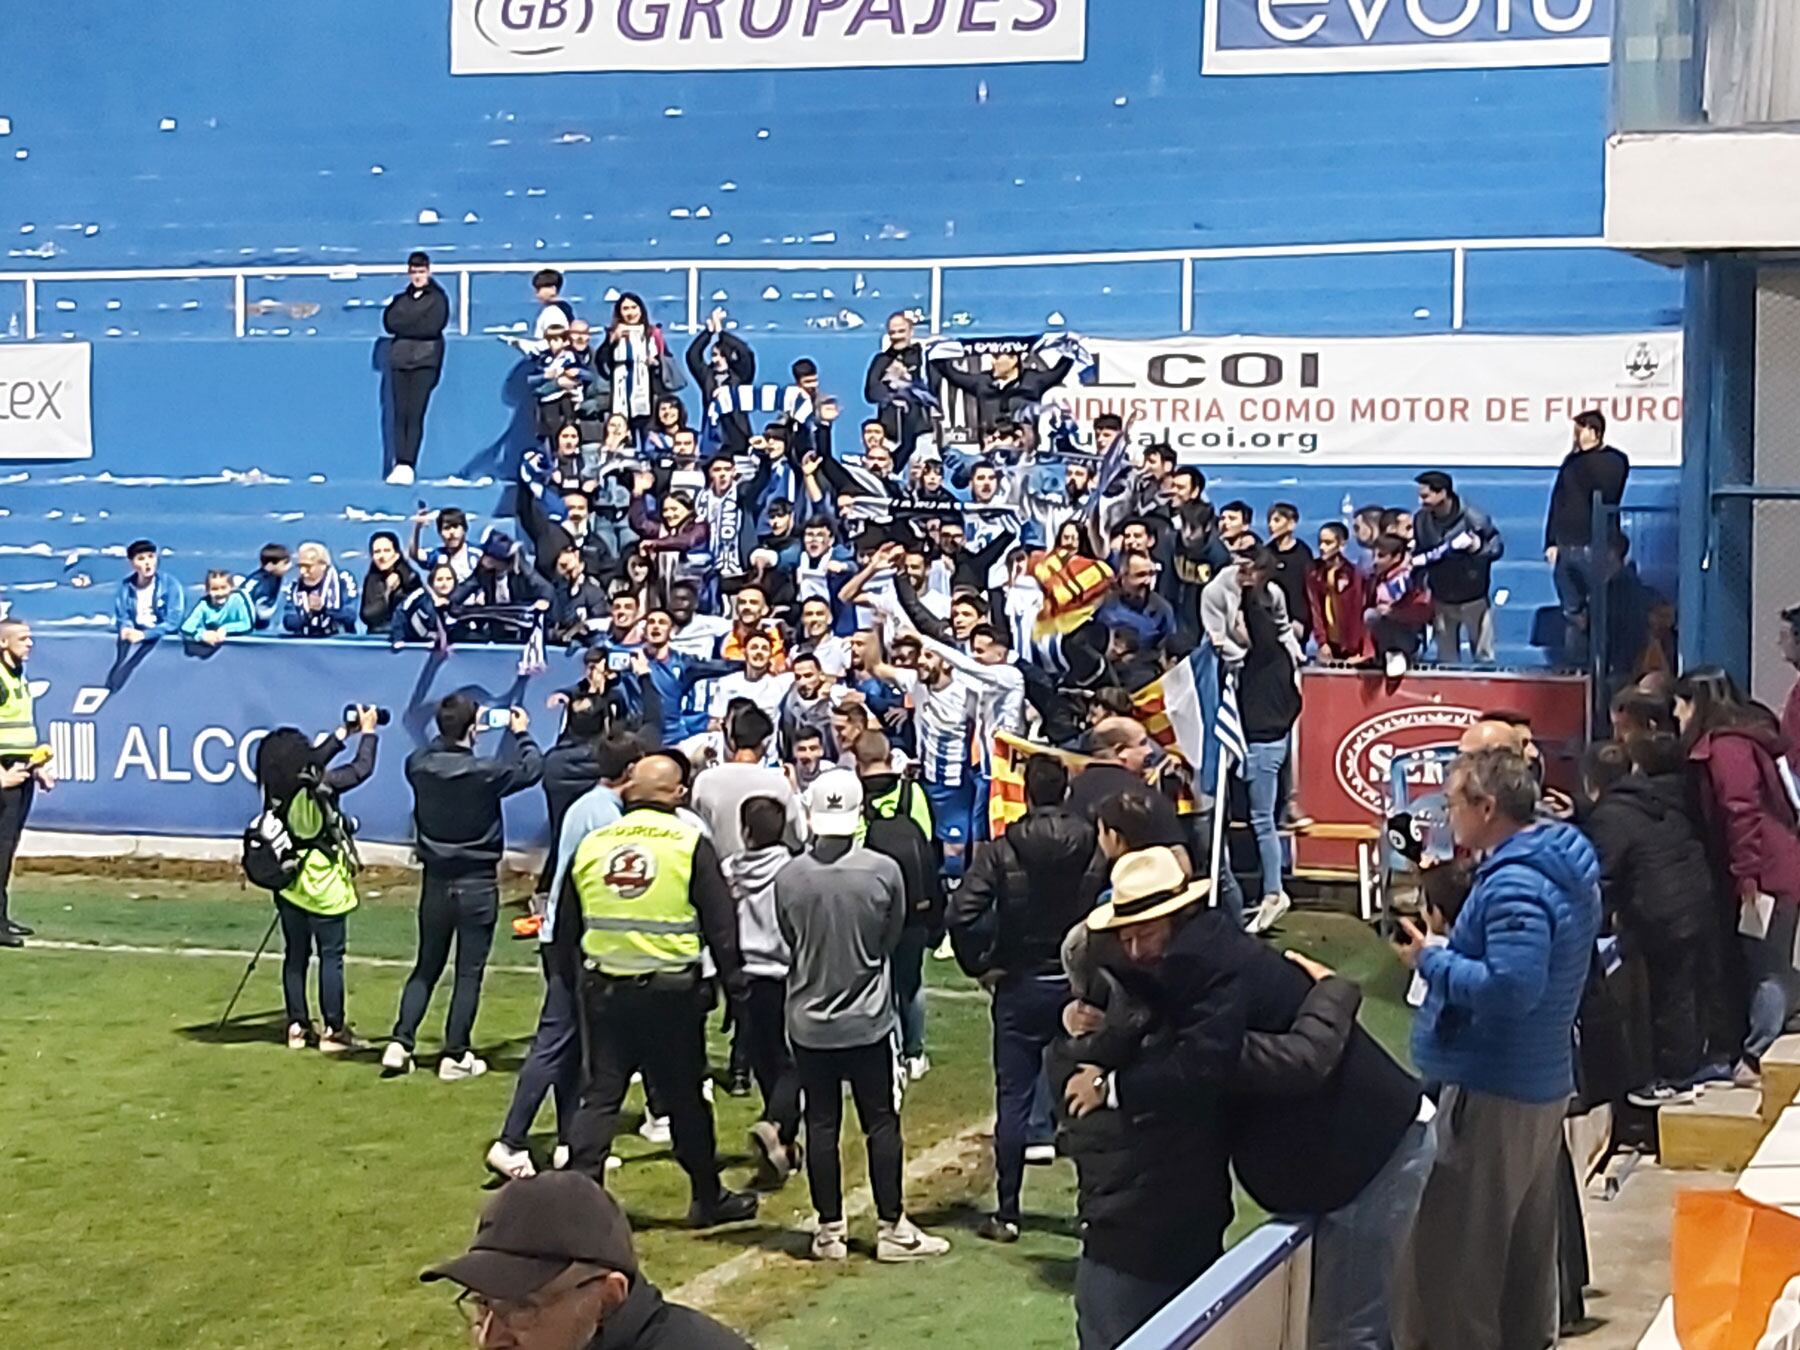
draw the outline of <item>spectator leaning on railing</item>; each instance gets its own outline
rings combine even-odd
[[[242,591],[233,588],[231,574],[217,569],[207,572],[204,593],[180,625],[180,633],[185,640],[207,646],[218,646],[229,637],[251,634],[254,630],[254,619],[249,599]]]
[[[185,596],[180,582],[159,571],[159,555],[156,545],[148,539],[138,539],[127,547],[126,554],[133,572],[120,582],[115,603],[114,617],[120,641],[135,644],[175,634],[185,615]]]
[[[282,608],[283,627],[289,635],[307,638],[331,637],[354,634],[356,630],[358,589],[349,572],[334,567],[329,551],[319,542],[307,542],[298,547],[295,574],[287,581]]]

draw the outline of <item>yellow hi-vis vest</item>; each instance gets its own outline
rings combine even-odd
[[[39,743],[34,721],[33,697],[23,671],[13,672],[0,660],[0,734],[0,754],[12,757],[27,755],[36,750]]]
[[[702,942],[699,917],[690,897],[694,855],[702,832],[668,812],[643,808],[628,812],[612,825],[588,834],[577,847],[570,869],[584,924],[581,946],[586,959],[605,976],[628,977],[687,970],[700,964]]]

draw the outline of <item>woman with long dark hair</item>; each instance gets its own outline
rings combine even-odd
[[[411,593],[419,589],[422,583],[416,571],[404,555],[398,535],[391,531],[383,530],[372,534],[369,543],[369,567],[364,580],[360,605],[360,614],[366,633],[385,633],[390,630],[394,613]]]
[[[396,649],[407,644],[428,643],[445,648],[458,635],[452,630],[457,618],[457,608],[451,601],[459,581],[449,562],[439,562],[431,568],[427,584],[415,590],[395,609],[389,632],[390,641]]]
[[[681,388],[684,382],[677,365],[672,361],[661,328],[652,322],[642,297],[626,291],[616,301],[612,320],[596,355],[596,373],[612,390],[611,411],[625,416],[639,439],[651,428],[657,401],[665,394]]]
[[[1773,712],[1745,698],[1727,672],[1717,667],[1705,667],[1682,678],[1675,687],[1675,710],[1706,829],[1709,852],[1729,902],[1720,916],[1721,928],[1732,935],[1739,953],[1748,1027],[1732,1077],[1742,1087],[1759,1084],[1761,1059],[1800,1004],[1800,978],[1792,967],[1796,928],[1800,915],[1800,836],[1796,835],[1796,812],[1779,775],[1776,760],[1786,750]]]
[[[317,747],[296,727],[281,727],[269,733],[257,747],[256,771],[265,811],[274,813],[283,823],[300,856],[300,871],[291,885],[273,895],[284,939],[283,988],[289,1049],[305,1049],[311,1029],[306,990],[306,974],[315,949],[319,958],[320,1051],[341,1054],[354,1048],[346,1012],[343,972],[347,916],[358,904],[354,878],[358,866],[350,830],[336,803],[340,796],[368,779],[375,769],[377,712],[373,707],[359,707],[354,726],[334,729]],[[352,728],[359,733],[355,757],[349,764],[329,769]]]

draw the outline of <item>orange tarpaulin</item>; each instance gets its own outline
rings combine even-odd
[[[1677,1193],[1672,1238],[1672,1286],[1676,1331],[1683,1350],[1753,1350],[1767,1327],[1771,1308],[1788,1281],[1800,1273],[1800,1218],[1732,1191],[1685,1191]]]

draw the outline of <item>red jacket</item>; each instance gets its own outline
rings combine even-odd
[[[1786,747],[1777,732],[1750,727],[1722,730],[1704,735],[1690,751],[1711,853],[1719,871],[1729,879],[1731,901],[1759,891],[1791,901],[1800,898],[1800,835],[1796,834],[1796,814],[1777,771],[1775,759]]]
[[[1330,561],[1315,560],[1308,569],[1305,584],[1312,630],[1319,640],[1321,655],[1329,659],[1356,660],[1369,654],[1364,614],[1371,604],[1367,579],[1352,561],[1341,554]]]

